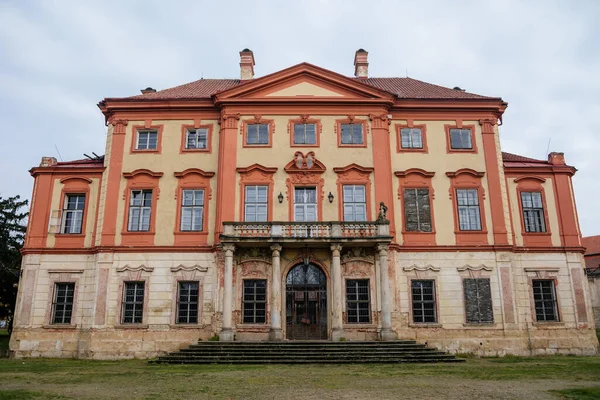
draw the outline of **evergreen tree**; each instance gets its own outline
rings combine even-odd
[[[4,198],[0,197],[0,319],[4,319],[13,312],[15,304],[21,265],[21,255],[20,251],[23,246],[24,237],[26,229],[26,224],[27,212],[20,212],[20,209],[29,205],[27,200],[22,201],[18,195],[13,197]]]

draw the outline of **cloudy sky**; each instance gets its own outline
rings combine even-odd
[[[537,158],[546,158],[546,150],[564,151],[567,161],[579,169],[574,181],[583,236],[600,234],[600,24],[595,22],[600,15],[600,1],[526,1],[316,1],[154,1],[40,1],[0,0],[0,171],[0,197],[19,194],[29,199],[33,180],[26,171],[39,163],[41,156],[53,156],[66,160],[82,158],[82,152],[103,154],[106,130],[103,117],[96,105],[102,98],[134,95],[146,86],[163,89],[201,78],[236,78],[239,74],[239,51],[246,46],[255,52],[257,77],[306,61],[349,76],[353,74],[353,52],[360,47],[369,51],[370,76],[406,76],[450,87],[458,86],[479,94],[499,96],[509,102],[501,132],[502,150]]]

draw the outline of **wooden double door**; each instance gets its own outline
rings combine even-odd
[[[290,270],[286,278],[286,338],[292,340],[324,340],[328,339],[327,318],[327,292],[326,277],[323,271],[317,266],[313,264],[299,264]]]

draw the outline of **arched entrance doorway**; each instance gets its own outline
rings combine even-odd
[[[292,340],[319,340],[327,339],[327,296],[326,277],[323,271],[317,266],[313,264],[299,264],[291,269],[288,273],[286,280],[286,338]]]

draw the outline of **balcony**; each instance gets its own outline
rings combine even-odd
[[[306,244],[310,243],[351,242],[357,244],[371,245],[375,243],[389,243],[392,238],[389,231],[389,222],[341,222],[337,221],[323,222],[287,222],[276,221],[272,222],[223,222],[223,232],[220,237],[223,243],[268,243],[272,242],[285,243],[299,243]]]

